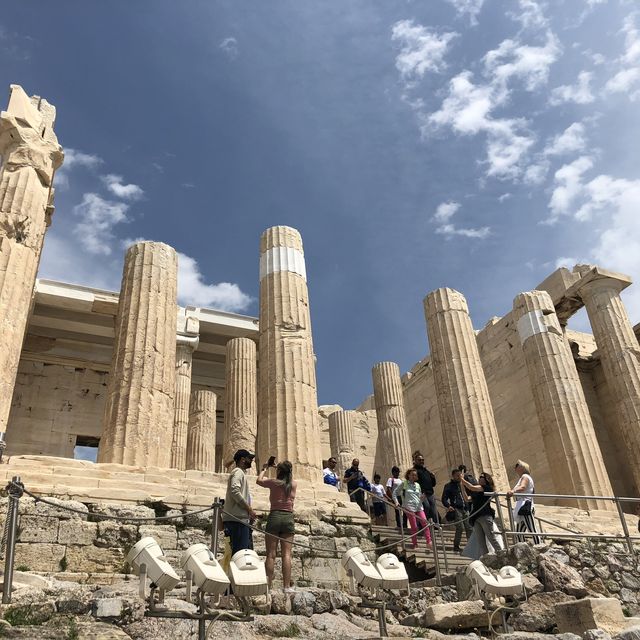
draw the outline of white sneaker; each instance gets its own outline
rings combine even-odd
[[[295,588],[290,586],[291,587],[286,587],[284,590],[285,593],[295,593]]]

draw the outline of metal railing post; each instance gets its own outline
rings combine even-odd
[[[501,526],[504,538],[505,546],[505,550],[509,551],[509,536],[507,535],[507,531],[505,525],[500,498],[497,494],[495,498],[497,510],[498,518],[500,522],[500,526]]]
[[[515,532],[515,525],[513,515],[513,510],[510,497],[506,496],[508,515],[510,528],[510,532]],[[509,536],[505,530],[505,541]]]
[[[211,550],[215,558],[217,559],[218,549],[219,525],[219,518],[223,505],[219,498],[215,496],[212,506],[212,521],[211,544]]]
[[[6,552],[4,576],[4,582],[2,596],[2,603],[7,604],[11,603],[15,553],[15,549],[19,508],[19,500],[23,493],[23,486],[19,476],[14,476],[7,487],[9,498],[6,517],[7,518],[6,531],[7,535],[6,540]]]
[[[444,563],[444,569],[447,574],[449,571],[447,553],[446,548],[446,544],[444,536],[444,531],[441,527],[437,529],[441,540],[442,546],[442,551]],[[432,542],[435,544],[435,541]]]
[[[614,499],[617,509],[619,517],[621,522],[629,553],[633,554],[634,550],[628,527],[620,501],[616,496]]]
[[[432,543],[432,548],[434,559],[434,563],[436,582],[437,586],[442,586],[442,581],[439,560],[437,546],[437,542],[435,536],[435,530],[433,522],[429,522],[429,527],[431,535]]]

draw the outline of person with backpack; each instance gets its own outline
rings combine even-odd
[[[344,472],[344,476],[341,481],[347,484],[348,493],[351,501],[356,503],[360,506],[361,510],[367,513],[367,509],[365,505],[365,496],[363,491],[357,489],[371,490],[371,486],[364,474],[359,468],[359,459],[354,458],[352,462],[352,466]]]
[[[467,513],[465,509],[466,505],[465,498],[461,484],[462,474],[461,470],[456,468],[451,471],[451,481],[445,485],[441,499],[443,506],[448,510],[444,518],[450,523],[455,523],[455,531],[453,547],[453,551],[457,553],[461,552],[460,546],[463,530],[466,532],[466,537],[468,542],[472,532],[472,527],[469,521]]]
[[[506,494],[509,497],[517,497],[513,511],[514,520],[517,531],[522,532],[537,533],[534,519],[535,511],[533,496],[524,494],[535,494],[535,488],[534,482],[530,472],[529,464],[521,460],[517,460],[515,466],[515,470],[519,477],[518,481],[514,488]],[[527,539],[523,536],[518,536],[517,541],[530,541],[534,544],[538,544],[542,541],[537,535]]]
[[[415,453],[414,466],[418,476],[418,481],[425,496],[423,503],[424,510],[427,516],[435,523],[439,523],[439,516],[437,511],[434,493],[434,488],[436,485],[436,476],[424,466],[425,460],[423,455],[419,451]]]
[[[405,480],[396,487],[393,493],[394,503],[399,506],[399,498],[402,502],[402,509],[406,514],[412,533],[411,535],[414,550],[418,544],[417,531],[422,528],[427,546],[431,546],[431,538],[430,531],[428,527],[423,506],[424,494],[418,481],[418,474],[415,468],[407,470],[405,476]]]

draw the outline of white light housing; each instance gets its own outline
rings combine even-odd
[[[505,566],[500,569],[497,578],[500,591],[499,590],[500,595],[517,595],[522,593],[524,588],[521,573],[515,568],[511,566]]]
[[[241,597],[263,595],[268,593],[268,584],[264,564],[253,550],[245,549],[237,552],[232,556],[230,564],[231,582],[233,589],[233,595]]]
[[[191,546],[184,552],[181,558],[181,565],[182,569],[191,571],[194,584],[205,593],[215,595],[221,595],[226,591],[230,584],[229,579],[209,548],[205,544],[199,543]]]
[[[405,567],[393,553],[385,553],[378,557],[376,563],[376,567],[381,577],[382,581],[381,585],[383,589],[398,590],[407,590],[409,587],[409,578]]]
[[[350,549],[343,555],[341,563],[346,572],[354,577],[355,581],[360,585],[367,588],[373,588],[380,587],[382,583],[382,579],[380,574],[364,553],[358,546]]]
[[[160,589],[168,591],[174,588],[179,581],[179,577],[164,556],[161,548],[154,538],[150,537],[145,537],[136,543],[127,555],[126,562],[137,572],[143,563],[146,567],[146,572],[151,581]]]
[[[474,582],[479,592],[483,592],[495,595],[516,595],[523,592],[522,576],[514,567],[506,566],[501,569],[497,576],[494,576],[488,568],[480,561],[477,560],[469,564],[465,572],[467,576]]]

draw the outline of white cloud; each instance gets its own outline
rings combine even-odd
[[[110,192],[117,197],[129,200],[136,200],[140,198],[144,195],[143,189],[137,185],[133,184],[124,184],[122,176],[112,174],[108,174],[100,178]]]
[[[440,203],[431,219],[434,222],[438,224],[435,230],[436,233],[450,237],[457,235],[459,236],[482,239],[490,235],[490,227],[472,228],[468,228],[458,227],[450,222],[451,218],[457,213],[461,206],[458,202],[452,201]]]
[[[550,104],[555,105],[571,102],[579,104],[585,104],[592,103],[595,99],[591,91],[590,84],[592,76],[592,72],[583,71],[579,73],[577,83],[573,85],[564,85],[554,88],[551,93]]]
[[[498,201],[502,203],[503,202],[511,198],[512,196],[513,195],[509,192],[507,192],[498,197]]]
[[[582,193],[582,175],[587,171],[593,167],[593,161],[591,157],[587,156],[582,156],[571,163],[563,165],[555,174],[555,187],[550,200],[549,205],[552,216],[546,221],[550,223],[556,222],[559,216],[569,214],[574,203]]]
[[[432,220],[439,223],[444,223],[448,222],[453,215],[459,210],[461,205],[457,202],[449,201],[440,204],[437,208]]]
[[[523,28],[528,29],[535,29],[546,28],[548,25],[548,21],[544,14],[543,9],[540,4],[534,0],[519,0],[518,5],[519,5],[520,12],[518,13],[511,11],[508,16],[522,24]]]
[[[178,253],[178,295],[180,303],[204,307],[211,307],[222,310],[233,311],[240,311],[245,309],[252,303],[252,298],[243,292],[238,285],[225,282],[214,284],[207,284],[204,280],[196,260],[182,253]]]
[[[484,57],[485,71],[496,82],[506,84],[512,78],[519,78],[523,82],[526,89],[532,91],[547,82],[551,65],[557,60],[561,52],[561,48],[557,39],[552,33],[548,31],[545,46],[538,46],[524,45],[517,41],[509,39],[502,41],[497,49],[489,51]]]
[[[219,47],[225,54],[229,59],[234,60],[238,56],[239,52],[238,43],[235,37],[227,37],[220,42]]]
[[[73,227],[73,233],[78,239],[83,249],[90,254],[109,256],[112,252],[112,244],[115,238],[112,230],[115,225],[128,221],[126,214],[130,205],[124,203],[106,200],[95,193],[85,193],[81,202],[73,208],[73,213],[81,219]]]
[[[92,154],[88,154],[72,148],[64,148],[64,161],[62,166],[58,170],[55,175],[55,185],[57,188],[66,189],[69,187],[69,174],[74,170],[78,168],[82,168],[90,170],[94,170],[104,162],[99,156]]]
[[[582,123],[574,122],[562,133],[554,137],[554,139],[548,143],[544,150],[544,154],[549,156],[570,154],[583,151],[586,146],[585,126]]]
[[[477,24],[477,17],[482,9],[485,0],[445,0],[453,6],[459,16],[468,16],[470,20],[471,24]]]
[[[640,67],[632,67],[620,71],[612,78],[607,82],[604,89],[605,93],[627,93],[634,89],[640,79]],[[636,98],[636,93],[629,97]]]
[[[528,166],[524,172],[523,177],[523,182],[528,185],[533,186],[541,185],[545,181],[549,168],[549,163],[543,159],[539,159],[538,161]]]
[[[444,57],[447,51],[449,44],[458,34],[454,32],[448,32],[439,34],[419,24],[415,24],[413,20],[403,20],[395,23],[392,28],[392,40],[400,43],[402,48],[396,59],[396,66],[403,79],[422,78],[427,71],[440,72],[445,68]]]
[[[621,60],[626,64],[631,65],[639,61],[640,61],[640,34],[636,26],[636,14],[632,14],[626,17],[623,28],[623,32],[625,33],[625,40],[626,50]]]

